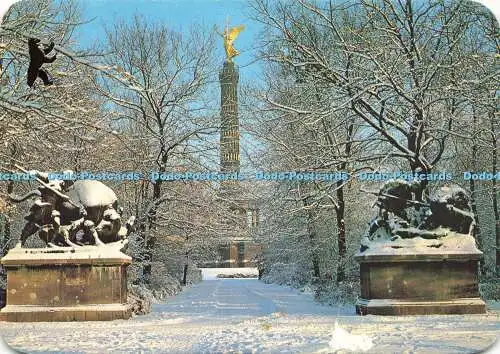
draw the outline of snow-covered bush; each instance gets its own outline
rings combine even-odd
[[[500,301],[500,278],[487,278],[482,280],[479,284],[479,288],[480,292],[482,298],[486,300],[493,300]]]
[[[167,267],[161,262],[152,262],[151,270],[152,269],[151,275],[145,277],[144,280],[147,287],[151,290],[153,295],[156,300],[162,300],[169,296],[175,295],[182,290],[180,282],[177,278],[167,271]]]
[[[274,283],[282,285],[286,285],[291,286],[295,288],[301,288],[310,283],[312,275],[310,270],[296,263],[274,263],[267,268],[262,276],[261,280],[267,283]]]
[[[187,280],[187,284],[194,284],[199,282],[202,281],[202,271],[193,264],[188,269]]]
[[[347,279],[341,282],[328,281],[322,282],[316,285],[315,292],[315,298],[317,301],[331,305],[338,304],[354,304],[359,296],[360,294],[360,284],[359,279]]]
[[[147,289],[144,285],[136,285],[128,284],[128,303],[132,305],[132,313],[136,315],[141,315],[149,313],[151,309],[151,304],[156,301],[151,291]]]

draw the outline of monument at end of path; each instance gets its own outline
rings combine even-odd
[[[418,201],[413,198],[419,182],[410,183],[403,180],[391,180],[386,182],[378,193],[377,205],[379,209],[379,215],[372,221],[362,242],[360,250],[355,257],[360,264],[361,282],[361,295],[356,305],[356,312],[361,315],[414,315],[437,314],[468,314],[485,313],[486,308],[485,303],[480,297],[478,285],[478,266],[483,254],[477,247],[473,236],[474,218],[466,192],[458,186],[444,186],[428,197],[426,201]]]
[[[243,25],[232,27],[226,24],[223,33],[219,33],[223,38],[226,57],[219,75],[221,90],[221,118],[220,141],[220,163],[221,173],[240,173],[240,135],[238,113],[238,89],[239,73],[233,58],[240,53],[232,46],[235,40],[244,27]],[[220,192],[221,197],[231,202],[231,209],[245,225],[228,225],[228,229],[234,230],[234,232],[230,231],[220,237],[219,256],[219,261],[209,263],[208,266],[215,267],[248,267],[255,266],[255,258],[263,249],[249,237],[249,231],[258,226],[259,212],[258,204],[253,198],[245,196],[238,180],[221,181]]]
[[[0,260],[7,273],[7,293],[6,306],[0,310],[0,320],[16,322],[60,321],[84,321],[125,319],[131,317],[131,307],[127,302],[127,267],[131,262],[131,258],[120,251],[127,245],[127,237],[133,225],[134,217],[130,218],[124,226],[121,221],[122,209],[118,207],[116,195],[110,188],[98,181],[49,180],[47,174],[35,171],[31,171],[40,183],[40,187],[21,197],[10,195],[12,201],[21,202],[31,197],[37,197],[25,218],[26,222],[21,234],[20,242]],[[36,233],[48,245],[44,248],[24,248],[25,240]]]

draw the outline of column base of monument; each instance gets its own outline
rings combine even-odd
[[[486,312],[486,304],[480,297],[477,277],[478,263],[483,253],[478,251],[473,253],[421,254],[400,254],[394,255],[378,254],[366,254],[360,253],[355,257],[360,264],[361,278],[361,296],[356,305],[356,313],[360,315],[419,315],[442,314],[478,314]]]
[[[98,321],[131,318],[132,308],[127,302],[127,287],[126,268],[131,262],[131,258],[120,252],[116,246],[104,245],[100,246],[86,246],[71,248],[50,248],[36,249],[14,248],[0,261],[7,271],[7,293],[6,306],[0,310],[0,320],[16,322],[67,321]]]

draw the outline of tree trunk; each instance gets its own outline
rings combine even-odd
[[[4,255],[3,253],[8,251],[12,238],[11,231],[10,210],[9,206],[13,203],[7,198],[6,203],[7,210],[5,214],[4,221],[4,233],[2,241],[1,250],[1,254]],[[11,158],[10,165],[13,169],[16,162],[15,158],[17,150],[17,146],[14,142],[10,148],[10,152]],[[7,195],[13,194],[14,186],[14,181],[10,180],[7,184]]]
[[[477,202],[475,184],[475,180],[471,178],[469,181],[469,185],[471,197],[471,208],[474,215],[474,219],[475,225],[473,232],[473,236],[475,237],[478,248],[481,250],[483,249],[479,219],[477,208]],[[477,170],[477,166],[476,162],[478,158],[477,153],[478,149],[476,139],[472,139],[472,153],[471,157],[472,163],[472,170],[475,171]],[[473,136],[475,137],[478,133],[476,129],[477,127],[477,115],[473,107]],[[484,275],[485,271],[484,262],[484,258],[480,260],[480,272]]]
[[[337,191],[336,191],[338,207],[336,209],[336,215],[338,235],[338,253],[339,257],[337,271],[337,282],[342,282],[345,278],[345,267],[346,245],[345,213],[344,184],[344,180],[339,180],[337,183]],[[354,129],[354,119],[351,119],[347,128],[347,142],[344,151],[345,156],[351,156],[351,152]],[[346,162],[342,162],[340,166],[341,171],[345,171],[348,167]]]
[[[304,201],[304,205],[307,209],[307,228],[309,236],[310,243],[312,256],[313,276],[318,280],[321,274],[320,271],[320,265],[318,252],[317,241],[317,235],[314,224],[315,220],[315,213],[311,208],[306,198]]]
[[[145,263],[143,269],[143,275],[147,276],[151,274],[151,264],[153,260],[153,253],[156,242],[156,233],[155,235],[156,228],[155,224],[158,205],[154,204],[148,215],[147,220],[148,225],[145,237],[146,241],[144,247],[145,245]],[[162,181],[158,180],[153,183],[153,198],[152,196],[153,203],[159,200],[161,196],[161,191]],[[160,173],[164,172],[164,168],[160,168],[159,171]]]
[[[318,279],[319,279],[320,275],[320,265],[318,253],[317,240],[317,234],[314,226],[313,223],[314,216],[310,210],[308,213],[308,229],[312,252],[313,275],[313,276]]]
[[[143,276],[147,276],[151,274],[152,253],[148,253],[148,250],[147,245],[149,240],[150,234],[150,225],[149,221],[146,221],[141,229],[142,238],[144,239],[144,243],[143,248],[144,246],[143,263]]]
[[[11,239],[11,228],[10,215],[9,211],[5,211],[7,212],[3,215],[3,231],[1,249],[1,253],[2,257],[8,250]],[[13,192],[13,188],[14,184],[12,180],[7,183],[7,194],[9,194]],[[7,210],[9,210],[9,206],[10,202],[8,200],[6,201],[7,205]]]
[[[500,220],[498,204],[498,193],[496,180],[494,177],[492,180],[492,203],[494,214],[495,224],[496,246],[496,275],[500,277]],[[498,143],[496,138],[495,121],[495,117],[493,113],[491,116],[491,133],[493,146],[492,153],[492,173],[495,175],[497,172],[497,167],[498,151],[497,153]]]
[[[336,208],[336,215],[338,235],[338,249],[339,259],[337,269],[337,282],[342,282],[345,278],[345,265],[346,245],[345,218],[345,206],[343,189],[342,185],[343,181],[337,181],[337,198],[338,208]]]
[[[182,285],[184,285],[184,287],[187,283],[188,264],[187,261],[184,265],[183,276]]]

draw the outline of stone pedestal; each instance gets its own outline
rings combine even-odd
[[[0,320],[18,322],[59,321],[84,321],[125,319],[131,317],[131,309],[127,302],[127,291],[126,268],[131,262],[131,258],[118,250],[116,246],[105,245],[101,246],[86,246],[75,248],[52,248],[36,249],[14,248],[0,261],[7,271],[7,296],[6,305],[0,312]]]
[[[360,264],[361,276],[361,296],[356,305],[356,312],[361,315],[373,314],[378,315],[414,315],[437,314],[468,314],[485,313],[486,306],[484,301],[480,299],[479,294],[477,272],[479,259],[483,256],[480,251],[448,253],[444,254],[430,253],[381,254],[371,253],[366,254],[360,253],[355,257]]]

